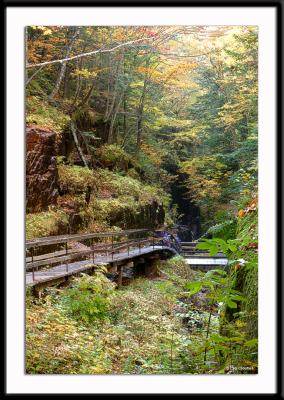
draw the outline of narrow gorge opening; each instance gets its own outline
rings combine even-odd
[[[180,238],[182,241],[187,242],[196,241],[200,236],[202,231],[201,228],[200,210],[198,206],[193,203],[190,199],[190,195],[186,186],[184,182],[186,178],[183,174],[178,174],[177,180],[173,182],[170,188],[170,191],[172,199],[172,204],[177,206],[177,211],[179,216],[177,225]]]

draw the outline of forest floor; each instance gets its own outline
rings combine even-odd
[[[217,373],[212,356],[204,363],[204,343],[209,312],[204,293],[201,292],[191,300],[184,288],[185,281],[198,279],[203,273],[191,271],[180,256],[163,263],[158,277],[154,279],[138,278],[119,290],[99,272],[96,276],[86,276],[74,279],[68,288],[55,289],[49,288],[45,296],[40,301],[28,296],[26,320],[26,369],[28,374],[175,374],[198,373]],[[211,317],[211,333],[218,332],[219,326],[217,310]]]

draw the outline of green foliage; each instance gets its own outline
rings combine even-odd
[[[189,195],[201,209],[202,217],[218,224],[217,212],[231,201],[251,192],[257,186],[257,39],[257,33],[254,29],[246,28],[227,42],[224,50],[215,53],[208,64],[200,65],[197,71],[197,79],[199,87],[199,94],[189,110],[189,116],[192,125],[197,132],[197,136],[190,157],[181,163],[181,171],[188,175],[187,186],[189,190]],[[207,228],[206,223],[203,228]]]
[[[251,354],[256,352],[257,343],[255,339],[247,340],[243,334],[241,321],[230,327],[230,336],[219,335],[218,314],[200,306],[196,308],[189,300],[198,294],[185,297],[184,284],[170,278],[156,280],[136,279],[131,285],[115,291],[111,283],[98,272],[94,277],[84,276],[75,280],[71,287],[63,290],[48,289],[45,297],[39,301],[27,303],[27,373],[61,374],[67,372],[73,374],[160,374],[225,373],[233,366],[247,366],[243,373],[249,373],[256,368],[255,360]],[[223,271],[215,271],[204,275],[202,280],[203,290],[210,288],[206,295],[213,308],[216,300],[234,301],[238,293],[224,291],[223,298],[219,297],[225,278]],[[185,272],[182,267],[178,267],[175,276],[181,279]],[[211,322],[209,336],[206,335],[209,317]],[[177,257],[172,265],[180,266],[181,262]],[[168,272],[169,265],[163,266],[163,274]],[[205,347],[207,352],[205,363],[204,356]]]
[[[235,313],[229,310],[233,303],[227,303],[226,319],[230,321],[240,318],[245,324],[245,335],[249,338],[254,338],[257,336],[258,282],[258,272],[257,263],[258,259],[257,252],[258,243],[257,226],[257,199],[255,195],[250,198],[245,198],[240,202],[238,214],[235,220],[236,222],[235,235],[234,239],[225,240],[220,238],[204,239],[196,246],[200,249],[209,249],[211,256],[222,250],[229,259],[231,289],[236,290],[242,293],[242,297],[240,302],[238,301],[235,305],[237,309]]]
[[[50,99],[62,65],[50,65],[39,70],[33,79],[34,68],[28,69],[27,102],[27,122],[47,127],[60,134],[72,118],[78,129],[79,144],[91,159],[90,164],[103,168],[92,169],[65,164],[65,158],[57,159],[61,195],[58,200],[58,207],[45,212],[27,215],[27,239],[67,232],[68,212],[74,210],[82,219],[81,231],[91,231],[127,228],[152,223],[154,210],[163,207],[166,225],[174,225],[179,215],[176,205],[172,205],[169,190],[178,174],[182,174],[189,198],[200,208],[203,231],[210,227],[204,236],[211,235],[214,239],[203,239],[198,247],[209,251],[212,256],[221,250],[229,257],[229,274],[217,269],[204,274],[192,271],[180,256],[164,263],[161,279],[150,281],[141,279],[117,292],[101,273],[75,280],[71,288],[48,290],[46,298],[37,302],[27,295],[27,373],[81,374],[120,373],[148,374],[213,373],[231,373],[235,365],[256,369],[257,335],[257,208],[251,194],[257,189],[257,30],[253,27],[232,27],[226,36],[219,27],[205,39],[199,27],[191,27],[195,40],[190,40],[186,29],[175,33],[173,27],[162,29],[155,27],[81,27],[78,36],[72,41],[76,27],[48,27],[32,26],[28,28],[27,63],[34,64],[63,57],[58,51],[65,51],[72,42],[72,55],[104,47],[111,48],[126,41],[140,39],[136,44],[119,50],[68,62],[63,79],[54,98]],[[209,56],[196,57],[189,61],[176,57],[165,63],[165,47],[173,54],[207,54],[207,45],[213,50]],[[153,45],[144,44],[141,39],[153,37]],[[85,196],[86,189],[91,188],[91,196]]]
[[[227,220],[221,223],[211,226],[204,235],[205,237],[209,235],[213,237],[214,238],[221,238],[226,241],[229,239],[231,239],[235,238],[236,234],[236,227],[237,223],[235,219],[231,220]]]
[[[191,297],[196,297],[200,293],[205,293],[210,308],[206,324],[206,335],[199,342],[197,349],[197,354],[203,354],[203,371],[212,369],[218,373],[223,373],[241,370],[245,370],[249,373],[254,373],[257,369],[256,359],[255,355],[257,350],[257,339],[248,340],[246,331],[242,328],[247,326],[240,314],[236,311],[241,303],[247,299],[246,294],[232,288],[232,277],[222,270],[212,270],[208,272],[199,280],[191,282],[186,285]],[[224,319],[224,312],[229,309],[233,311],[241,319],[236,319],[230,323]],[[220,328],[216,330],[212,324],[212,317],[214,321],[214,310],[216,307],[221,318]],[[179,315],[183,318],[192,318],[191,313],[185,308],[185,312]],[[242,366],[248,367],[242,369]]]
[[[204,288],[208,289],[207,295],[210,304],[218,303],[222,303],[224,306],[228,306],[230,308],[236,308],[237,306],[236,301],[241,301],[243,298],[240,292],[231,288],[231,283],[227,276],[226,271],[215,269],[217,270],[211,270],[206,273],[203,278],[197,281],[191,282],[186,285],[186,287],[189,291],[191,296],[197,293]]]
[[[110,303],[110,296],[114,287],[102,272],[98,272],[93,276],[84,276],[74,282],[71,288],[66,289],[63,295],[63,301],[73,317],[77,320],[82,322],[85,324],[91,324],[97,321],[106,319]]]
[[[235,240],[230,239],[226,241],[220,238],[206,239],[204,238],[197,244],[196,248],[202,250],[209,250],[210,255],[212,256],[217,255],[218,251],[222,251],[224,254],[228,255],[232,253],[237,251],[237,247],[236,242]]]

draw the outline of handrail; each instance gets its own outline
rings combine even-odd
[[[135,240],[130,240],[118,246],[113,246],[110,244],[95,246],[93,248],[76,252],[69,253],[57,255],[57,254],[53,257],[49,253],[46,258],[35,260],[30,260],[26,262],[26,270],[29,271],[34,270],[32,269],[44,266],[51,265],[61,262],[65,262],[71,260],[93,254],[93,258],[95,253],[103,251],[108,253],[111,255],[118,254],[120,250],[127,248],[129,249],[135,246],[140,249],[142,244],[150,243],[154,243],[152,238],[147,239]]]
[[[26,271],[30,271],[38,267],[50,265],[62,262],[63,263],[67,261],[75,260],[81,257],[84,257],[93,254],[93,250],[86,250],[76,253],[68,254],[63,256],[50,258],[48,259],[40,260],[31,262],[26,265]]]
[[[65,243],[69,241],[77,240],[77,241],[95,238],[115,237],[128,235],[145,232],[149,232],[152,230],[146,229],[132,229],[128,230],[116,232],[116,231],[96,233],[84,234],[77,234],[65,235],[53,236],[38,238],[26,241],[26,249],[38,246],[48,246],[46,245]]]

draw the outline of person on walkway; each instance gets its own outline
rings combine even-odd
[[[180,252],[179,245],[179,244],[176,238],[173,234],[170,234],[170,247],[174,248],[177,252]]]
[[[163,242],[165,246],[171,247],[171,241],[170,234],[166,231],[164,231],[163,236]]]

